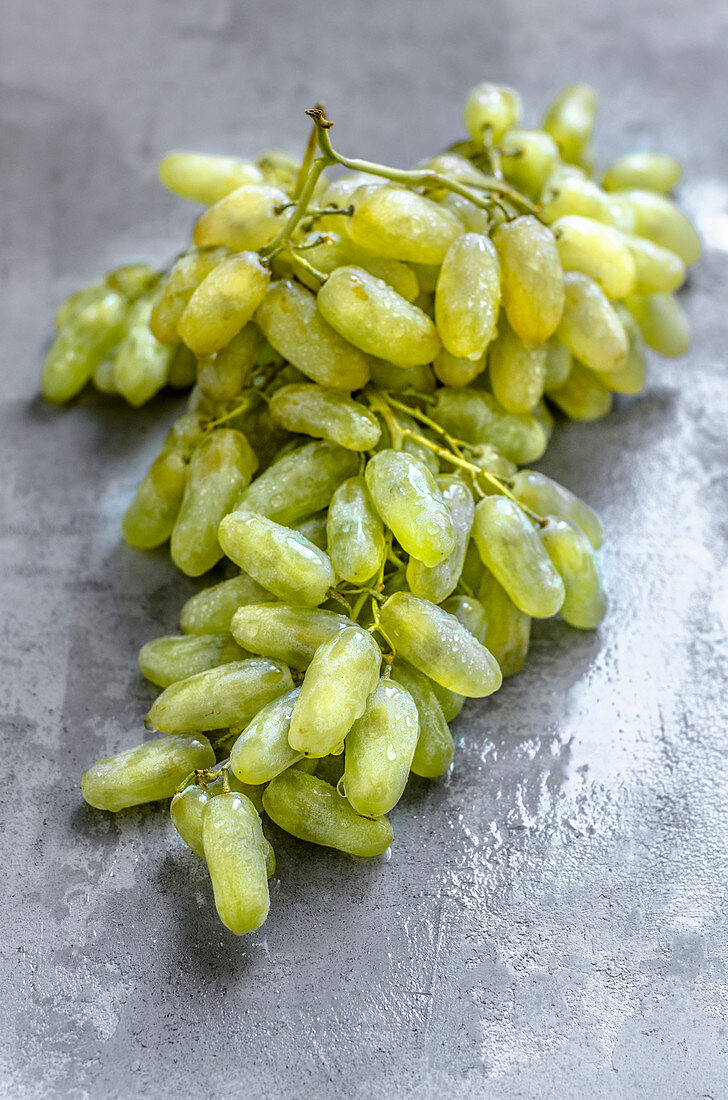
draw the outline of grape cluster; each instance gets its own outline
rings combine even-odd
[[[202,577],[221,562],[227,578],[194,594],[180,610],[180,633],[144,644],[139,659],[143,674],[162,689],[146,720],[162,736],[95,764],[83,776],[82,791],[91,806],[114,811],[171,796],[172,823],[188,845],[208,862],[219,917],[238,935],[259,927],[267,915],[274,856],[261,824],[261,813],[296,837],[358,856],[376,856],[393,841],[387,814],[400,798],[410,775],[441,777],[454,757],[449,726],[467,699],[487,697],[525,663],[532,619],[559,615],[575,628],[594,629],[605,615],[606,599],[595,554],[603,540],[599,518],[569,490],[528,467],[543,455],[554,426],[553,405],[573,419],[592,420],[608,413],[615,393],[637,394],[645,383],[645,343],[665,355],[678,355],[687,347],[687,326],[673,294],[700,253],[696,232],[668,195],[680,175],[675,160],[655,154],[625,155],[595,180],[590,142],[595,112],[594,94],[584,86],[568,88],[550,105],[540,130],[520,128],[521,100],[511,88],[485,83],[469,93],[463,113],[469,137],[411,171],[350,159],[334,151],[324,108],[311,109],[312,133],[302,161],[274,152],[252,160],[181,153],[163,159],[160,178],[174,192],[207,207],[195,224],[192,243],[163,274],[142,265],[122,267],[65,301],[43,371],[42,390],[51,401],[66,402],[88,383],[140,406],[165,385],[192,387],[187,411],[176,420],[122,520],[125,541],[143,550],[169,543],[173,563],[189,577]]]

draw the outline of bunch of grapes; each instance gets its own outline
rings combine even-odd
[[[525,663],[532,619],[555,616],[580,629],[596,628],[607,603],[596,558],[603,532],[596,514],[566,488],[527,467],[542,457],[554,426],[550,405],[579,421],[607,415],[615,393],[636,394],[645,383],[645,343],[666,356],[684,352],[688,330],[674,294],[700,251],[696,231],[668,196],[680,173],[671,157],[628,154],[593,179],[594,96],[584,85],[568,88],[549,106],[541,129],[520,129],[521,101],[509,87],[483,83],[468,95],[463,116],[470,135],[416,169],[402,170],[342,156],[334,149],[324,108],[311,109],[312,134],[301,162],[276,151],[251,160],[180,153],[164,158],[159,174],[171,191],[208,207],[195,223],[192,245],[162,274],[142,264],[120,268],[65,301],[43,372],[42,391],[52,401],[67,402],[88,383],[139,406],[165,386],[192,387],[187,411],[177,419],[123,518],[123,536],[134,548],[151,549],[168,541],[173,562],[186,575],[200,578],[223,561],[226,579],[195,594],[181,609],[179,634],[150,640],[139,653],[142,673],[162,690],[146,718],[159,737],[93,765],[82,778],[83,795],[92,806],[111,811],[171,797],[171,819],[184,841],[208,863],[219,917],[238,935],[265,921],[275,860],[260,814],[298,838],[364,858],[381,854],[393,840],[388,818],[410,776],[441,777],[454,757],[449,726],[467,699],[488,696]]]

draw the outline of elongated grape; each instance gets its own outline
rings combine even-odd
[[[308,756],[321,757],[339,749],[354,722],[363,712],[369,694],[377,684],[381,659],[380,650],[368,632],[353,624],[332,636],[317,649],[306,673],[298,700],[295,706],[288,735],[290,746]]]
[[[557,332],[558,337],[581,363],[594,370],[606,372],[619,370],[624,364],[628,349],[628,339],[618,315],[598,285],[586,275],[570,270],[564,277],[566,296],[563,316]]]
[[[206,434],[206,417],[201,413],[194,411],[188,411],[174,421],[162,445],[161,454],[170,451],[175,451],[189,458],[198,444]]]
[[[466,99],[463,112],[463,119],[466,127],[476,142],[488,140],[495,144],[499,143],[509,129],[517,124],[522,114],[522,101],[517,91],[509,86],[485,82],[478,85],[471,90]]]
[[[368,697],[364,713],[353,725],[346,738],[345,756],[344,787],[347,799],[358,813],[368,816],[384,815],[397,804],[406,786],[419,734],[419,715],[414,700],[406,688],[390,679],[381,679],[375,689]]]
[[[335,788],[322,780],[290,768],[270,782],[264,794],[264,807],[268,815],[280,828],[302,840],[339,850],[356,857],[373,857],[385,852],[394,837],[389,821],[385,818],[372,818],[359,815]]]
[[[486,471],[500,478],[511,478],[516,472],[517,466],[503,456],[493,447],[489,444],[480,444],[472,448],[468,453],[468,461]]]
[[[545,345],[546,353],[546,369],[543,389],[548,390],[559,386],[565,382],[571,369],[572,359],[569,349],[553,336]]]
[[[366,483],[376,510],[406,551],[426,566],[435,566],[451,553],[455,545],[455,531],[450,512],[443,499],[441,491],[431,473],[420,461],[404,452],[386,449],[373,456],[367,464],[365,471]]]
[[[533,617],[549,617],[557,613],[564,599],[564,585],[546,553],[533,524],[519,506],[504,496],[495,495],[484,498],[476,507],[473,529],[473,536],[483,562],[497,578],[520,609]]]
[[[127,299],[118,291],[103,289],[72,313],[52,344],[46,356],[41,373],[41,389],[44,397],[51,402],[62,404],[76,396],[89,380],[98,364],[106,358],[122,337],[128,309]]]
[[[371,379],[376,386],[396,392],[407,390],[414,390],[420,393],[432,394],[436,387],[436,382],[431,368],[425,364],[412,368],[402,368],[384,360],[371,357],[370,362]]]
[[[445,475],[438,478],[437,483],[452,519],[455,541],[453,549],[445,559],[430,567],[413,557],[409,561],[406,575],[410,591],[435,603],[441,603],[455,588],[461,575],[474,516],[474,505],[471,491],[464,481],[457,476]]]
[[[424,465],[434,477],[440,472],[440,461],[437,454],[425,443],[407,433],[402,442],[401,450],[410,455]],[[397,420],[400,427],[416,433],[426,439],[432,439],[432,434],[427,429],[423,429],[423,425],[415,420],[407,414],[397,409]],[[379,451],[390,449],[392,442],[385,422],[383,426],[381,438],[375,449]]]
[[[302,758],[302,753],[291,748],[288,742],[288,733],[293,710],[301,688],[295,688],[266,705],[240,733],[231,750],[230,762],[232,770],[238,779],[248,784],[263,784]]]
[[[153,683],[163,688],[197,673],[228,663],[241,660],[249,656],[235,641],[230,634],[207,634],[203,635],[174,635],[159,637],[145,644],[139,652],[139,665],[141,673]]]
[[[180,509],[187,476],[188,460],[180,450],[168,450],[161,453],[142,480],[131,503],[122,517],[122,534],[128,544],[140,549],[151,549],[162,544],[170,537]]]
[[[207,739],[202,736],[175,736],[161,738],[143,743],[133,748],[98,761],[85,772],[81,781],[81,790],[86,801],[96,808],[115,812],[130,807],[171,797],[180,783],[194,770],[210,767],[215,764],[215,754]]]
[[[180,628],[185,634],[196,635],[229,633],[233,616],[239,607],[249,604],[257,604],[275,598],[251,578],[243,573],[218,584],[204,589],[189,598],[183,606],[180,613]]]
[[[587,369],[577,362],[573,362],[570,372],[564,383],[548,391],[549,398],[571,419],[579,421],[592,421],[603,418],[612,410],[612,394],[602,382],[598,373]],[[608,372],[615,375],[621,372],[619,371]]]
[[[95,389],[100,392],[106,394],[118,394],[118,390],[114,380],[114,361],[111,359],[106,359],[99,363],[94,370],[91,381]]]
[[[200,390],[205,397],[213,401],[223,403],[231,400],[251,381],[257,357],[265,343],[265,339],[255,324],[249,322],[223,347],[215,354],[200,360],[197,375],[197,379]]]
[[[457,217],[434,201],[408,189],[383,186],[367,190],[361,198],[354,196],[354,212],[347,225],[348,232],[353,241],[378,255],[391,259],[422,264],[441,264],[452,241],[463,232],[463,226]]]
[[[585,85],[580,84],[565,88],[548,107],[543,120],[543,129],[553,137],[557,144],[561,155],[565,161],[577,161],[593,132],[596,109],[596,100],[592,89]]]
[[[501,675],[497,663],[490,652],[452,615],[426,599],[401,591],[388,598],[380,608],[381,623],[397,654],[444,687],[468,697],[484,697],[499,689],[501,682]]]
[[[282,228],[288,215],[284,208],[288,202],[288,196],[278,188],[267,184],[257,185],[245,185],[229,193],[209,208],[199,219],[193,233],[194,244],[199,247],[223,245],[235,251],[257,251],[270,243]]]
[[[398,659],[391,665],[391,677],[409,692],[417,708],[419,723],[419,734],[410,767],[415,774],[425,777],[432,778],[443,775],[451,764],[454,752],[453,740],[432,682],[421,672],[406,662]]]
[[[293,529],[297,531],[301,534],[321,550],[328,552],[327,547],[327,537],[326,526],[327,516],[325,511],[322,511],[292,524]]]
[[[532,215],[525,215],[498,226],[493,239],[501,263],[502,302],[511,327],[526,344],[542,344],[553,334],[560,321],[564,306],[564,292],[562,268],[553,234]]]
[[[441,346],[434,324],[426,314],[396,293],[391,286],[360,268],[350,266],[339,268],[331,274],[319,292],[318,299],[319,310],[327,322],[353,345],[370,354],[390,361],[399,367],[412,367],[431,362]]]
[[[193,783],[176,793],[170,804],[170,814],[173,825],[185,843],[200,857],[204,859],[203,830],[204,811],[211,798],[223,793],[222,779],[219,778],[204,786]],[[262,812],[262,785],[254,786],[239,782],[234,775],[228,772],[228,783],[231,790],[246,796],[258,812]],[[266,860],[267,872],[269,879],[275,871],[275,857],[271,845],[266,841]]]
[[[547,352],[546,345],[527,346],[504,319],[500,324],[497,338],[489,349],[488,360],[490,381],[494,396],[504,409],[512,413],[529,413],[543,396],[546,377]]]
[[[178,324],[194,291],[216,266],[230,255],[228,248],[211,248],[209,249],[194,249],[177,260],[171,269],[155,298],[150,320],[151,331],[160,342],[173,345],[178,344],[181,338],[178,332]]]
[[[483,606],[478,599],[473,596],[463,595],[454,595],[445,600],[442,604],[443,609],[456,618],[483,645],[487,646],[487,617]]]
[[[489,234],[491,227],[491,221],[488,211],[466,198],[454,192],[448,191],[437,195],[438,202],[457,217],[466,231],[481,234]],[[416,271],[421,289],[424,289],[420,272],[424,270],[438,271],[436,267],[424,268],[420,265],[416,265]],[[434,285],[430,288],[434,290]]]
[[[636,152],[623,156],[612,162],[605,172],[602,181],[603,188],[608,191],[628,189],[638,189],[668,193],[675,187],[679,180],[681,172],[680,165],[674,158],[661,154]]]
[[[548,436],[542,424],[533,415],[509,414],[492,395],[478,390],[464,388],[459,390],[442,388],[435,394],[436,400],[428,409],[429,416],[454,436],[473,444],[488,443],[508,459],[518,464],[535,461],[543,455],[548,441]]]
[[[566,594],[560,610],[561,617],[571,625],[583,629],[594,629],[602,620],[606,612],[607,604],[600,573],[592,545],[582,530],[567,521],[550,517],[547,524],[540,532],[543,544],[554,566],[563,580]]]
[[[274,698],[292,689],[293,685],[287,665],[264,658],[251,658],[205,671],[171,685],[162,692],[150,709],[147,720],[152,727],[166,733],[194,732],[236,726],[245,726],[258,711]]]
[[[293,668],[304,670],[308,667],[316,651],[321,644],[351,625],[351,620],[343,615],[330,611],[298,605],[278,603],[250,604],[239,609],[232,618],[231,631],[240,645],[254,653],[280,660]]]
[[[506,179],[520,191],[534,198],[540,194],[542,188],[552,171],[558,159],[558,148],[553,138],[543,130],[511,129],[502,140],[500,147],[502,171]]]
[[[328,510],[327,527],[327,547],[337,576],[355,584],[363,584],[378,572],[385,558],[386,546],[382,521],[372,501],[363,477],[354,477],[343,482],[334,493]]]
[[[315,606],[324,600],[328,591],[335,583],[334,571],[328,556],[300,533],[253,512],[237,511],[224,517],[219,527],[218,536],[223,552],[264,587],[282,599],[301,604]]]
[[[167,385],[174,389],[188,389],[194,385],[197,379],[197,360],[193,353],[183,344],[179,343],[172,350],[167,379]]]
[[[359,462],[357,454],[328,441],[309,443],[280,457],[241,494],[236,504],[237,509],[257,512],[282,524],[291,525],[327,507],[335,490],[341,482],[357,473]]]
[[[362,404],[339,392],[325,389],[312,383],[285,386],[275,393],[269,405],[271,414],[275,420],[290,431],[327,439],[351,450],[358,451],[369,450],[376,444],[381,434],[381,429],[377,418]]]
[[[635,217],[635,232],[678,255],[685,265],[691,265],[699,259],[701,248],[700,239],[693,225],[684,213],[668,198],[651,191],[632,189],[617,193],[617,197],[627,202]]]
[[[627,357],[622,368],[618,372],[603,373],[595,372],[595,377],[609,390],[616,393],[633,394],[640,393],[644,387],[647,369],[643,338],[636,320],[623,303],[617,303],[615,308],[628,336],[629,346]]]
[[[143,405],[167,383],[173,349],[159,342],[149,328],[153,304],[151,297],[141,297],[129,308],[125,333],[114,358],[113,376],[116,389],[133,406]]]
[[[67,297],[58,309],[55,318],[56,327],[59,331],[81,307],[88,304],[106,290],[118,291],[131,303],[141,295],[151,290],[159,277],[158,273],[147,264],[130,264],[121,266],[108,272],[104,277],[74,292]]]
[[[458,716],[466,702],[466,698],[464,695],[451,691],[434,681],[430,681],[433,690],[442,710],[443,716],[447,723],[451,722]]]
[[[676,298],[672,294],[660,293],[642,297],[635,295],[625,300],[625,304],[634,318],[647,345],[662,355],[670,357],[678,357],[686,351],[690,341],[690,332],[686,318]]]
[[[444,385],[456,388],[460,388],[468,385],[483,372],[486,366],[486,361],[484,356],[478,359],[466,359],[455,357],[443,347],[436,357],[433,363],[433,369],[437,377]]]
[[[232,429],[218,429],[207,436],[194,451],[190,462],[183,500],[171,537],[171,556],[176,565],[189,576],[198,576],[208,571],[224,554],[218,541],[217,532],[220,521],[233,506],[257,467],[257,460],[244,435]]]
[[[356,266],[362,268],[375,277],[387,283],[401,296],[411,302],[418,296],[420,288],[417,277],[412,267],[397,260],[378,255],[359,245],[347,236],[341,234],[328,232],[321,243],[306,248],[306,259],[317,270],[326,275],[331,274],[336,268],[344,266]],[[320,284],[314,277],[310,277],[310,282],[306,280],[306,270],[302,269],[299,276],[311,289],[316,290]],[[308,240],[303,241],[304,246],[308,246]]]
[[[500,282],[500,265],[495,247],[487,236],[473,233],[467,233],[460,236],[451,244],[443,261],[438,279],[435,300],[435,314],[437,330],[444,346],[453,356],[469,359],[482,358],[486,347],[494,337],[501,293]]]
[[[498,662],[504,678],[510,677],[522,669],[528,652],[532,619],[516,605],[503,587],[491,572],[486,569],[483,574],[479,590],[479,601],[484,608],[487,624],[485,643]]]
[[[173,152],[164,157],[158,167],[159,179],[170,191],[184,198],[206,205],[212,205],[240,187],[251,184],[263,184],[263,175],[254,162],[237,157],[187,152]]]
[[[55,321],[56,328],[59,332],[77,311],[99,297],[108,287],[107,277],[103,277],[71,293],[61,304],[56,312]]]
[[[267,843],[263,835],[259,816],[251,802],[240,793],[231,791],[212,798],[205,808],[203,819],[203,848],[212,883],[217,911],[223,924],[238,936],[257,929],[266,919],[270,904],[266,861]]]
[[[539,472],[523,469],[518,472],[513,479],[512,492],[519,502],[543,517],[550,516],[565,520],[579,527],[587,536],[595,549],[599,548],[603,541],[603,527],[596,513],[572,492],[554,480]]]
[[[178,323],[178,332],[185,343],[198,356],[210,355],[225,347],[251,318],[264,296],[270,280],[270,270],[262,264],[256,253],[248,251],[232,256],[218,264],[202,281],[193,292]]]
[[[546,183],[541,195],[539,217],[549,226],[562,216],[578,215],[588,217],[608,225],[630,229],[634,229],[634,218],[627,215],[629,222],[628,226],[623,224],[625,216],[621,211],[616,211],[613,198],[606,194],[594,181],[578,176],[568,176],[560,174],[550,178]],[[619,216],[619,224],[615,220],[615,214]]]
[[[631,250],[619,230],[590,218],[577,215],[567,215],[556,220],[551,227],[554,234],[561,263],[565,270],[579,271],[587,275],[597,283],[609,299],[620,299],[633,292],[637,277],[636,264]]]
[[[634,288],[635,294],[668,293],[679,288],[684,281],[686,274],[685,265],[678,255],[646,238],[631,234],[622,234],[635,264],[636,277]]]

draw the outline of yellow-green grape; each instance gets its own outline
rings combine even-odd
[[[602,621],[607,609],[607,602],[593,546],[582,530],[567,521],[550,517],[547,524],[540,533],[543,544],[554,566],[562,577],[566,594],[560,610],[561,617],[572,626],[584,629],[593,629]]]
[[[476,379],[483,371],[486,365],[485,355],[478,359],[459,358],[450,354],[444,347],[436,357],[433,363],[433,369],[436,376],[444,385],[456,388],[460,388],[468,385]]]
[[[128,308],[127,299],[117,291],[102,289],[73,312],[50,347],[43,365],[41,377],[41,390],[46,399],[55,403],[64,403],[76,396],[91,378],[98,364],[106,358],[123,335]]]
[[[616,303],[615,307],[627,334],[629,343],[629,349],[624,365],[619,371],[607,373],[595,372],[595,377],[609,390],[616,393],[631,394],[640,393],[644,387],[647,369],[643,338],[635,319],[626,307],[621,303]]]
[[[548,390],[558,387],[566,381],[572,365],[572,358],[569,349],[556,338],[552,337],[545,345],[546,355],[546,370],[543,389]]]
[[[549,389],[548,396],[570,419],[581,421],[593,421],[605,417],[611,410],[613,401],[612,394],[600,379],[598,372],[590,371],[575,360],[566,381],[556,388]],[[614,371],[615,376],[621,371]]]
[[[440,349],[440,341],[432,320],[419,309],[396,293],[391,286],[358,267],[344,267],[334,270],[318,293],[319,310],[324,318],[336,331],[353,345],[370,354],[390,361],[399,367],[414,367],[431,361]]]
[[[506,321],[501,321],[498,336],[489,349],[488,360],[490,382],[494,396],[503,408],[512,413],[529,413],[543,396],[546,377],[547,350],[545,345],[526,345]]]
[[[580,176],[559,175],[550,177],[541,192],[539,217],[549,225],[561,217],[573,215],[584,216],[608,225],[614,225],[616,209],[612,196],[607,195],[596,183]],[[621,223],[618,228],[624,228]]]
[[[108,289],[107,278],[103,277],[71,293],[61,304],[56,312],[55,321],[56,328],[59,332],[77,311],[95,300]]]
[[[217,911],[223,924],[237,935],[248,933],[260,927],[266,919],[270,904],[267,868],[267,845],[256,809],[244,795],[231,791],[212,798],[205,808],[203,818],[203,848],[212,883]]]
[[[451,553],[455,545],[455,531],[451,515],[433,475],[418,459],[402,451],[387,449],[372,456],[365,469],[366,483],[376,510],[406,552],[427,566],[435,566]]]
[[[353,584],[363,584],[378,573],[386,556],[386,545],[382,521],[375,508],[363,477],[358,476],[345,480],[334,493],[329,507],[327,521],[327,547],[337,576]]]
[[[502,282],[502,302],[511,327],[526,344],[542,344],[555,332],[561,319],[564,303],[563,273],[554,237],[550,230],[531,215],[525,215],[498,226],[493,239],[500,259]]]
[[[238,576],[202,590],[186,601],[180,612],[180,628],[186,634],[194,635],[221,634],[230,632],[232,619],[238,609],[249,604],[259,604],[274,597],[252,579],[243,573]]]
[[[296,522],[291,525],[293,529],[300,533],[317,547],[322,550],[327,551],[327,532],[326,528],[327,518],[326,510],[318,513]]]
[[[372,449],[379,439],[381,430],[378,420],[364,405],[337,391],[325,389],[313,383],[305,383],[297,385],[287,385],[277,391],[270,402],[269,407],[273,419],[290,431],[330,440],[350,450],[361,451]]]
[[[351,625],[351,620],[342,614],[317,608],[281,603],[262,603],[257,605],[249,604],[238,609],[232,619],[231,631],[240,645],[254,653],[280,660],[291,667],[302,670],[307,668],[320,645]]]
[[[283,600],[313,606],[320,605],[335,582],[335,574],[329,557],[298,532],[254,512],[236,511],[225,516],[219,526],[218,537],[222,551],[260,584]]]
[[[440,264],[453,240],[463,232],[463,225],[454,214],[434,201],[406,188],[383,186],[367,189],[362,195],[354,197],[354,213],[347,221],[347,230],[353,241],[377,255],[391,259],[422,264]]]
[[[184,453],[174,448],[161,453],[139,484],[134,498],[124,514],[121,526],[123,537],[128,544],[139,549],[151,549],[162,544],[170,537],[178,515],[184,492],[188,469],[188,460]]]
[[[188,152],[174,152],[164,157],[158,167],[159,177],[164,186],[174,193],[186,199],[206,205],[214,204],[231,192],[250,184],[262,184],[264,180],[260,169],[251,161],[236,157]]]
[[[310,247],[306,239],[302,242],[305,247],[305,258],[316,270],[328,275],[339,267],[352,265],[362,268],[390,285],[399,295],[411,302],[418,296],[420,290],[416,274],[411,267],[399,261],[376,255],[341,233],[325,233],[321,242]],[[319,281],[302,269],[299,278],[314,290],[318,289]],[[311,238],[316,240],[317,234],[312,233]]]
[[[270,343],[281,355],[306,375],[322,385],[347,392],[363,387],[369,379],[369,370],[366,356],[331,327],[319,312],[315,296],[304,288],[290,281],[280,281],[271,285],[256,312],[255,319]]]
[[[492,224],[489,212],[466,198],[454,192],[448,191],[437,198],[440,205],[453,213],[460,221],[466,231],[474,233],[488,235]],[[421,289],[426,289],[419,276],[423,265],[415,265],[415,270],[419,280]],[[436,272],[436,268],[425,268]],[[430,289],[434,291],[434,283]]]
[[[267,149],[256,155],[255,164],[261,170],[264,180],[289,192],[295,184],[300,167],[300,161],[289,153],[283,150],[275,149]]]
[[[469,359],[480,359],[496,332],[496,324],[501,295],[500,284],[500,266],[496,249],[488,237],[473,233],[466,233],[457,238],[451,245],[442,263],[436,289],[435,312],[437,330],[444,346],[453,356]]]
[[[105,283],[111,289],[116,290],[123,294],[129,301],[133,301],[141,295],[150,291],[160,278],[160,274],[147,264],[141,263],[125,264],[112,270],[105,276]]]
[[[465,696],[447,689],[434,681],[430,681],[434,693],[440,705],[445,721],[448,723],[452,722],[462,710],[466,700]]]
[[[516,464],[507,459],[489,444],[480,444],[474,447],[468,453],[468,461],[499,478],[512,478],[517,470]]]
[[[588,538],[595,550],[602,545],[604,532],[600,519],[592,509],[569,490],[544,474],[523,468],[513,478],[512,492],[519,502],[534,512],[544,517],[549,516],[565,520],[580,528]]]
[[[108,394],[119,394],[114,379],[114,361],[110,359],[106,359],[99,363],[96,367],[92,376],[92,382],[95,389],[101,393]]]
[[[302,758],[302,753],[291,748],[288,742],[288,732],[295,703],[300,693],[300,688],[295,688],[266,705],[240,733],[231,750],[230,763],[233,772],[238,779],[249,784],[261,784],[267,782]]]
[[[628,189],[640,189],[668,194],[677,185],[681,174],[680,164],[673,158],[663,154],[637,152],[622,156],[616,160],[606,169],[602,181],[603,188],[608,191]]]
[[[519,464],[535,461],[543,455],[549,438],[544,428],[533,415],[507,413],[492,395],[481,391],[466,388],[457,390],[445,387],[437,390],[435,403],[428,407],[428,414],[442,427],[454,436],[473,444],[488,443],[508,459]]]
[[[405,592],[398,592],[389,597],[380,607],[380,618],[383,629],[398,655],[447,689],[468,697],[485,697],[499,689],[501,682],[501,675],[497,663],[490,652],[453,616],[428,600]]]
[[[332,181],[326,181],[326,185],[320,197],[320,208],[333,208],[337,210],[347,209],[352,207],[354,195],[364,186],[374,184],[380,187],[381,183],[379,178],[363,173],[351,171]],[[315,223],[316,229],[343,235],[348,235],[349,216],[332,215],[318,217]]]
[[[251,658],[205,671],[171,685],[158,696],[147,715],[147,721],[152,728],[172,734],[225,728],[231,726],[245,726],[260,709],[273,699],[293,688],[290,671],[284,664],[265,658]],[[194,769],[189,767],[186,774]]]
[[[424,674],[406,662],[398,659],[391,665],[391,678],[407,690],[411,696],[417,709],[419,722],[419,734],[410,767],[412,772],[422,777],[433,778],[443,775],[451,764],[454,752],[453,741],[433,684]]]
[[[211,569],[223,555],[217,536],[217,529],[221,519],[230,511],[257,468],[257,459],[245,437],[236,430],[222,428],[210,433],[197,447],[191,457],[183,499],[171,538],[171,556],[176,565],[189,576],[199,576]]]
[[[265,342],[265,338],[254,323],[249,322],[223,347],[214,355],[200,360],[196,380],[203,395],[214,402],[224,403],[233,399],[242,389],[250,384],[257,358]]]
[[[479,592],[479,601],[484,608],[487,624],[485,643],[498,662],[504,678],[510,677],[522,669],[528,652],[532,619],[515,604],[506,591],[487,568],[483,574]]]
[[[167,380],[167,384],[174,389],[187,389],[194,385],[197,379],[197,360],[193,353],[184,344],[179,343],[172,350]]]
[[[115,355],[113,371],[114,384],[118,392],[133,406],[140,406],[145,403],[166,384],[172,355],[172,348],[159,342],[149,328],[153,304],[151,297],[141,297],[130,307],[124,336]]]
[[[398,393],[407,390],[411,390],[418,393],[431,394],[436,390],[436,381],[431,367],[425,364],[412,368],[401,368],[385,360],[371,357],[370,362],[371,381],[377,386]]]
[[[364,713],[353,725],[346,738],[345,752],[344,788],[348,802],[360,814],[373,817],[385,814],[397,804],[406,786],[419,734],[419,715],[414,700],[406,688],[390,679],[381,679],[375,689],[368,697]]]
[[[517,125],[522,115],[522,101],[517,91],[509,86],[485,82],[478,85],[469,92],[463,108],[463,119],[466,127],[476,142],[490,139],[495,144],[501,141],[508,130]]]
[[[592,89],[586,85],[580,84],[565,88],[550,104],[544,116],[543,129],[553,137],[564,160],[572,162],[577,161],[588,143],[593,131],[596,111],[596,99]]]
[[[662,355],[669,357],[679,357],[687,350],[690,340],[690,332],[686,317],[673,294],[661,293],[644,296],[632,296],[625,300],[625,304],[634,318],[646,344]]]
[[[466,157],[457,152],[447,151],[437,155],[424,163],[426,169],[439,175],[445,176],[467,185],[480,186],[487,185],[489,181],[488,176],[478,168]]]
[[[250,319],[264,296],[270,280],[270,270],[262,264],[255,252],[242,252],[222,261],[203,280],[194,291],[178,323],[178,332],[185,343],[198,356],[210,355],[225,347]]]
[[[224,792],[222,776],[204,786],[192,783],[174,795],[170,805],[170,816],[176,830],[186,844],[200,857],[204,859],[203,834],[203,820],[205,807],[212,798]],[[262,785],[253,786],[239,782],[233,774],[227,772],[228,786],[232,791],[243,794],[248,798],[259,813],[262,811]],[[275,856],[269,843],[266,850],[267,872],[269,879],[275,871]]]
[[[267,184],[243,186],[230,193],[208,208],[195,225],[193,236],[194,244],[199,247],[224,245],[237,252],[247,250],[257,251],[270,243],[285,225],[289,212],[284,209],[288,203],[288,196],[278,188]]]
[[[593,219],[577,215],[566,215],[556,220],[551,226],[562,265],[565,270],[579,271],[589,276],[599,285],[608,298],[615,299],[623,298],[635,289],[637,272],[633,254],[622,234],[616,229]]]
[[[614,308],[602,290],[590,277],[578,271],[567,271],[563,277],[566,297],[562,319],[557,332],[558,338],[584,366],[596,371],[607,372],[619,370],[624,364],[628,350],[628,337]]]
[[[564,599],[564,584],[545,551],[536,529],[519,505],[504,496],[492,495],[481,500],[475,510],[473,536],[483,562],[497,578],[520,609],[531,617],[546,618],[557,613]]]
[[[465,595],[454,595],[445,600],[442,605],[443,609],[454,616],[483,645],[487,647],[487,632],[488,622],[484,607],[476,597]]]
[[[206,433],[206,417],[197,412],[188,411],[174,421],[162,445],[161,453],[176,451],[188,458]]]
[[[174,264],[158,292],[155,299],[150,320],[151,331],[160,342],[173,345],[178,344],[181,338],[178,332],[178,324],[193,293],[200,284],[214,269],[217,265],[230,255],[227,248],[193,250],[182,256]]]
[[[624,240],[631,253],[635,265],[636,277],[634,292],[640,295],[655,293],[668,293],[679,288],[685,280],[686,272],[684,263],[676,253],[643,237],[632,234],[624,234]]]
[[[695,263],[699,258],[701,250],[700,238],[691,222],[671,199],[651,191],[632,189],[616,193],[616,197],[627,203],[635,215],[635,233],[673,252],[687,265]]]
[[[359,465],[358,454],[327,441],[309,443],[280,457],[243,492],[236,503],[238,509],[257,512],[284,525],[290,525],[327,507],[335,490],[341,482],[357,473]]]
[[[203,736],[172,736],[145,742],[133,748],[98,761],[84,773],[81,782],[82,793],[87,803],[96,808],[115,812],[129,807],[172,797],[180,783],[194,770],[208,768],[215,764],[215,754],[208,740]]]
[[[354,722],[363,713],[367,698],[378,682],[381,659],[381,652],[369,633],[353,623],[345,629],[334,634],[317,649],[307,671],[294,709],[288,736],[291,747],[307,756],[322,757],[339,749]]]
[[[440,463],[437,454],[425,444],[406,434],[401,449],[423,464],[434,477],[440,473]],[[426,429],[422,430],[423,426],[407,414],[397,410],[397,421],[401,428],[416,432],[426,438],[430,438]],[[382,435],[376,450],[384,450],[391,447],[391,440],[385,423],[382,431]]]
[[[265,812],[281,829],[302,840],[339,850],[356,857],[372,857],[382,854],[391,844],[393,836],[389,821],[385,818],[372,818],[359,815],[335,788],[322,780],[295,769],[290,769],[277,776],[267,787],[263,797]]]
[[[534,198],[538,196],[556,164],[558,157],[558,148],[552,136],[541,130],[512,129],[504,137],[500,145],[501,165],[504,177],[520,191]]]
[[[455,588],[461,575],[473,521],[474,505],[471,490],[460,477],[449,475],[438,477],[437,483],[452,519],[455,541],[453,549],[445,559],[430,567],[413,557],[409,561],[406,573],[407,581],[411,592],[435,603],[441,603]]]
[[[228,663],[241,660],[250,655],[240,648],[229,633],[198,635],[172,635],[159,637],[145,644],[139,652],[139,665],[141,673],[153,683],[163,688],[197,673]]]

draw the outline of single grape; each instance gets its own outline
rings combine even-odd
[[[405,687],[389,679],[381,679],[367,699],[364,713],[355,721],[346,738],[345,753],[345,768],[343,782],[347,800],[358,813],[371,817],[381,816],[394,807],[401,797],[407,782],[419,734],[419,716],[414,700]]]
[[[134,806],[171,797],[180,783],[194,770],[208,768],[215,764],[215,754],[205,736],[171,736],[145,742],[133,748],[98,761],[85,772],[81,781],[81,790],[86,801],[96,808],[115,812]]]

